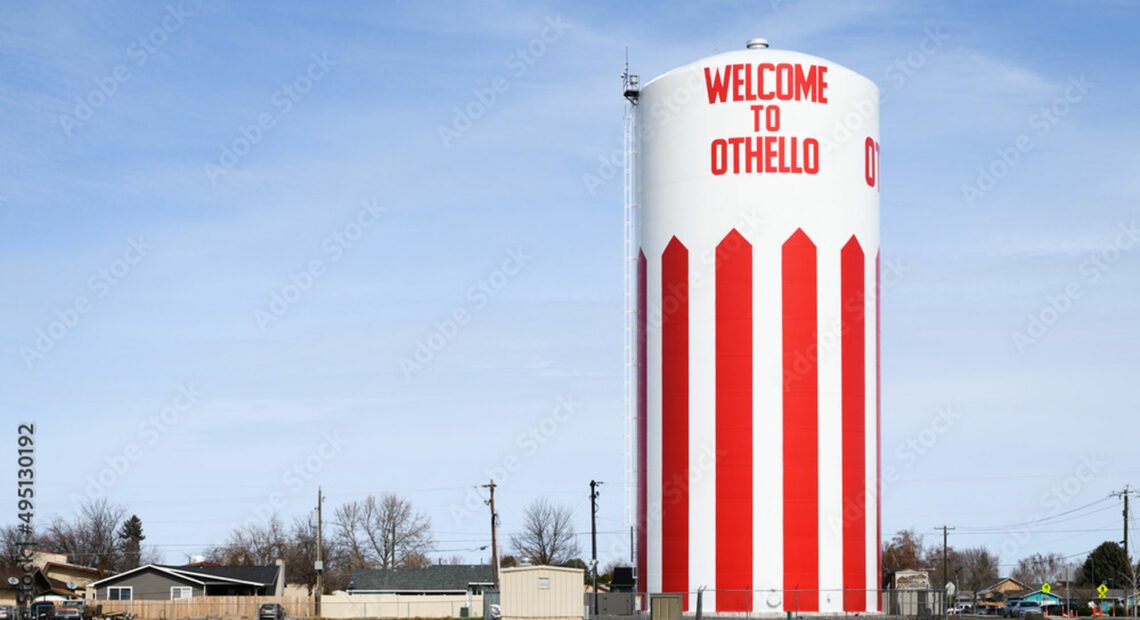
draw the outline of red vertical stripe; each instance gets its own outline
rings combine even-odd
[[[636,325],[637,367],[637,461],[638,480],[636,545],[637,549],[637,587],[644,604],[648,581],[647,566],[647,504],[648,500],[647,477],[647,336],[646,324],[647,308],[647,262],[644,253],[639,251],[637,267],[637,321]]]
[[[798,229],[782,246],[783,459],[783,513],[784,544],[783,549],[785,604],[786,609],[810,612],[818,611],[819,560],[818,437],[817,299],[817,270],[816,247],[802,230]]]
[[[662,450],[662,592],[688,592],[689,550],[689,453],[689,309],[688,250],[674,236],[662,255]],[[688,609],[686,594],[683,601],[683,609]]]
[[[865,328],[865,275],[864,252],[854,235],[841,250],[841,294],[842,430],[842,545],[843,585],[848,591],[844,598],[844,611],[857,612],[866,611],[867,570],[866,565],[866,427]]]
[[[716,440],[716,564],[717,612],[739,612],[748,610],[752,585],[752,445],[753,366],[752,309],[752,245],[734,228],[716,248],[715,268],[716,330],[715,336]]]
[[[876,402],[876,438],[875,442],[876,454],[876,580],[878,586],[876,593],[876,608],[881,611],[881,590],[883,583],[881,564],[882,547],[881,542],[881,421],[881,385],[880,362],[881,358],[880,315],[880,268],[879,253],[877,250],[875,261],[875,308],[876,312],[875,323],[875,339],[876,357],[875,380]]]

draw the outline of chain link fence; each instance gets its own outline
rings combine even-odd
[[[583,602],[588,616],[628,616],[649,612],[649,598],[667,595],[680,601],[677,606],[686,617],[695,615],[699,604],[702,614],[764,617],[793,615],[836,616],[871,614],[920,618],[940,618],[948,615],[947,594],[940,590],[808,589],[789,589],[731,590],[706,589],[691,592],[652,594],[643,599],[634,593],[599,593],[598,608],[594,610],[593,595],[587,592]]]

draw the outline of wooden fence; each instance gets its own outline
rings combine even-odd
[[[266,603],[281,603],[288,617],[310,617],[314,615],[314,601],[309,597],[243,596],[205,596],[175,600],[90,601],[89,606],[101,606],[103,614],[122,612],[128,612],[140,619],[223,618],[239,618],[256,619],[259,606]]]

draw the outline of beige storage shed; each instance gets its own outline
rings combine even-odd
[[[502,620],[527,620],[534,619],[579,620],[584,617],[585,610],[583,590],[584,569],[549,566],[524,566],[501,569],[500,574],[501,593],[500,608]]]

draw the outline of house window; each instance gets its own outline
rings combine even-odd
[[[192,587],[171,587],[171,600],[185,599],[192,598]]]
[[[538,589],[549,589],[550,585],[549,578],[547,577],[538,577]]]
[[[132,600],[132,587],[109,587],[107,590],[107,600]]]

